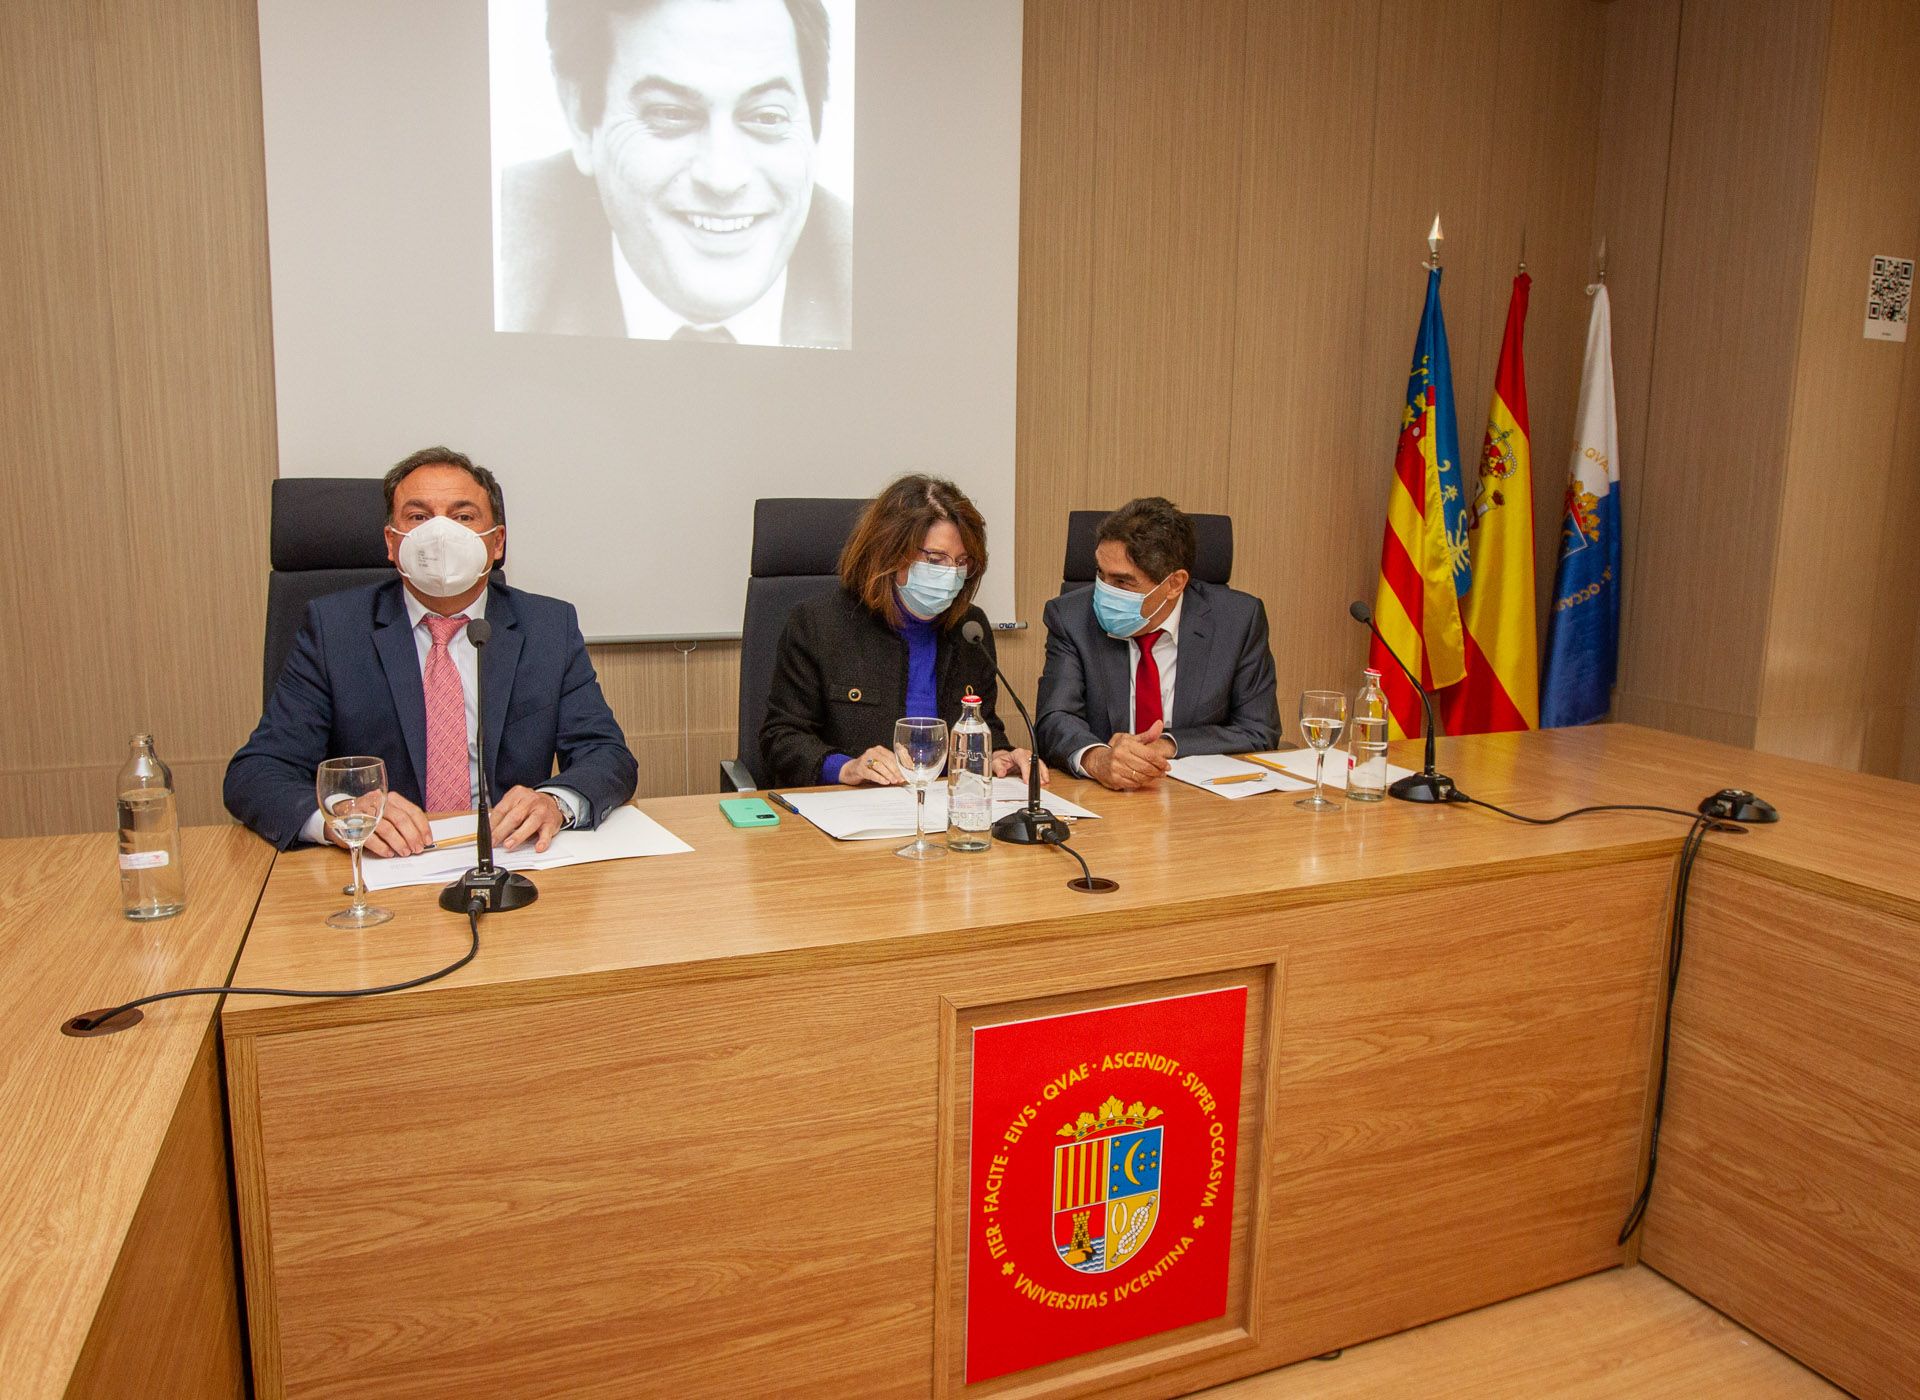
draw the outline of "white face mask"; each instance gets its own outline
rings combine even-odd
[[[447,516],[435,516],[400,536],[397,565],[400,573],[424,595],[435,598],[455,597],[467,591],[482,579],[491,567],[491,550],[486,539],[500,527],[478,533]]]

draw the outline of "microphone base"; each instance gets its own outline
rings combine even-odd
[[[1404,801],[1428,804],[1454,801],[1455,789],[1452,778],[1442,774],[1429,772],[1407,776],[1389,785],[1388,792],[1391,797]]]
[[[489,913],[504,912],[530,905],[539,897],[537,887],[525,875],[497,868],[486,872],[475,867],[441,890],[438,902],[441,908],[450,912],[465,913],[474,897],[479,897],[481,911]]]
[[[1013,844],[1058,844],[1068,840],[1071,833],[1068,824],[1061,818],[1045,810],[1021,809],[993,822],[992,833],[997,840]]]

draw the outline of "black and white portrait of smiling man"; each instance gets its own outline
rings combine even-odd
[[[737,344],[843,348],[851,345],[853,65],[854,0],[492,0],[490,10],[494,167],[496,172],[495,323],[497,330]]]

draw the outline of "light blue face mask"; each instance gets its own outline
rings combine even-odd
[[[1105,632],[1116,639],[1128,639],[1146,627],[1144,603],[1159,586],[1145,594],[1138,594],[1109,585],[1103,580],[1095,579],[1093,603],[1096,619]]]
[[[909,612],[922,620],[931,620],[944,614],[964,588],[967,578],[966,571],[955,565],[942,566],[915,560],[909,567],[907,582],[897,588],[901,599]]]

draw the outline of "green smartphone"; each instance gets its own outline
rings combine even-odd
[[[722,799],[719,804],[723,814],[733,827],[742,828],[771,826],[779,824],[779,814],[762,798],[740,798]]]

